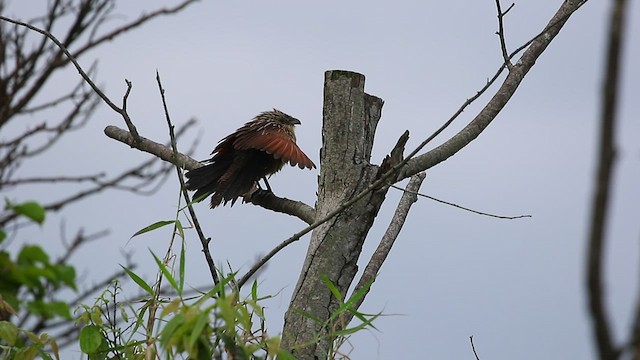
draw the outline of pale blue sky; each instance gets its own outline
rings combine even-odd
[[[502,220],[479,216],[423,199],[413,206],[408,221],[361,311],[388,314],[374,323],[379,330],[353,335],[351,359],[429,358],[436,359],[473,359],[468,337],[473,335],[481,359],[594,359],[581,278],[593,175],[607,2],[591,1],[575,14],[529,74],[507,107],[480,137],[457,155],[429,171],[421,192],[479,210],[507,215],[532,214],[532,219]],[[298,145],[317,163],[321,142],[322,86],[324,70],[341,69],[362,72],[367,78],[366,91],[385,100],[372,160],[378,164],[406,128],[411,132],[409,149],[422,141],[483,85],[501,63],[494,1],[479,1],[369,1],[306,3],[291,1],[265,2],[202,2],[171,18],[163,18],[100,48],[80,61],[87,68],[93,59],[99,59],[98,81],[117,102],[124,93],[124,78],[135,83],[128,108],[142,135],[163,142],[167,133],[155,79],[156,68],[160,71],[173,121],[178,124],[195,116],[201,141],[194,157],[204,160],[218,140],[260,112],[276,107],[300,119]],[[607,302],[619,340],[627,332],[637,289],[640,198],[639,88],[640,38],[640,8],[631,3],[618,131],[619,149],[607,252]],[[155,268],[146,248],[163,254],[169,238],[168,229],[127,242],[132,233],[153,222],[173,218],[178,194],[178,181],[172,178],[154,197],[139,197],[118,191],[101,195],[67,209],[63,217],[51,216],[42,230],[33,228],[23,234],[59,254],[59,223],[63,219],[69,232],[83,225],[88,233],[111,228],[112,235],[84,249],[76,259],[88,282],[120,268],[121,251],[135,251],[140,273],[152,279]],[[197,208],[207,234],[213,237],[213,254],[219,265],[229,261],[236,269],[245,270],[261,255],[305,226],[298,220],[244,204],[210,210],[203,204]],[[21,175],[82,174],[107,170],[115,172],[148,157],[104,136],[102,129],[108,125],[124,126],[118,116],[102,105],[89,125],[60,144],[56,150],[24,166]],[[260,278],[262,294],[278,294],[266,303],[270,333],[278,334],[309,241],[307,236],[275,257]],[[515,49],[542,29],[562,1],[520,0],[505,19],[507,46]],[[314,204],[317,172],[287,168],[269,180],[277,194]],[[210,281],[195,233],[189,231],[189,284],[196,287]],[[392,189],[362,253],[370,255],[390,218],[400,194]],[[74,188],[59,186],[3,194],[16,199],[53,201]],[[470,120],[488,99],[486,95],[466,111],[432,146],[440,144]],[[134,19],[141,9],[137,2],[122,3],[110,27]],[[46,88],[49,96],[79,77],[69,70]],[[14,1],[5,14],[27,18],[26,2]],[[194,133],[180,145],[187,149]]]

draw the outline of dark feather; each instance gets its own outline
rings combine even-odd
[[[257,181],[278,171],[287,163],[302,168],[315,168],[315,164],[302,151],[295,142],[294,125],[301,124],[298,120],[275,109],[273,111],[262,113],[231,134],[221,140],[212,153],[213,157],[207,161],[206,165],[190,171],[185,174],[188,179],[186,186],[188,190],[195,190],[194,199],[200,201],[212,194],[210,208],[229,202],[233,205],[238,198],[249,192]]]

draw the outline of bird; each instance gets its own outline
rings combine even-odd
[[[191,170],[184,174],[188,180],[185,185],[186,189],[195,191],[193,197],[194,201],[201,201],[211,195],[210,208],[213,209],[221,204],[225,205],[229,202],[233,205],[239,196],[243,196],[256,186],[260,188],[258,181],[263,178],[268,191],[272,190],[267,181],[267,177],[281,170],[286,163],[304,169],[311,169],[316,168],[314,162],[297,146],[294,126],[302,124],[299,120],[276,109],[261,113],[229,135],[220,140],[212,152],[213,157],[205,161],[205,165]]]

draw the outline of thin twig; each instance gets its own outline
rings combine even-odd
[[[219,279],[215,265],[209,249],[210,238],[206,238],[198,220],[189,195],[185,185],[183,175],[181,170],[181,166],[176,165],[176,169],[181,188],[182,194],[186,202],[189,213],[197,233],[202,245],[202,250],[204,254],[213,280],[214,286],[219,283]],[[171,145],[175,156],[179,154],[176,140],[174,132],[174,127],[171,122],[165,97],[165,93],[161,81],[160,76],[158,71],[156,71],[156,78],[161,96],[166,119],[169,129],[169,133],[171,141]]]
[[[110,234],[110,230],[103,230],[99,232],[93,234],[87,235],[84,234],[84,230],[80,229],[74,238],[72,242],[65,247],[65,253],[61,257],[56,260],[55,264],[66,264],[70,257],[83,245],[89,242],[103,238]]]
[[[502,219],[513,219],[526,218],[530,218],[533,216],[531,215],[506,216],[497,215],[479,211],[475,210],[453,203],[438,199],[434,197],[424,194],[415,191],[415,195],[423,197],[437,202],[467,211],[481,215]],[[403,189],[395,185],[389,185],[393,188],[406,192],[411,192],[407,189]]]
[[[100,89],[85,72],[75,59],[74,57],[60,41],[52,34],[48,31],[39,28],[24,22],[8,18],[0,15],[0,19],[14,24],[22,26],[39,33],[48,38],[57,45],[59,49],[63,51],[65,55],[72,63],[81,76],[93,90],[111,109],[120,114],[124,111],[114,104]],[[138,132],[131,132],[136,136]]]
[[[500,45],[504,62],[504,63],[510,71],[513,67],[507,51],[506,42],[504,32],[504,26],[503,19],[506,14],[516,5],[513,2],[506,11],[502,12],[500,0],[496,0],[496,4],[498,21],[499,28],[497,33],[496,33],[499,37],[500,41]]]
[[[485,92],[499,77],[507,66],[504,61],[491,79],[487,81],[484,87],[473,96],[467,99],[451,117],[438,129],[429,137],[417,146],[406,158],[412,158],[438,135],[446,129],[465,109]],[[547,34],[549,30],[565,22],[576,11],[589,0],[583,0],[565,14],[552,21],[538,34],[510,54],[508,59],[513,59],[516,55],[530,46],[537,40],[541,38]],[[411,163],[407,168],[403,169],[398,180],[404,179],[418,172],[423,171],[445,160],[459,150],[458,149],[442,157],[438,156],[434,156],[435,160],[427,166],[420,166],[420,168],[415,170]],[[435,148],[415,159],[418,163],[423,158],[428,157],[433,154],[437,155],[443,151],[447,144],[447,142]],[[469,136],[469,134],[465,134],[466,142],[473,140],[477,135]],[[481,132],[488,124],[480,127],[480,124],[474,124],[474,127],[479,127]],[[467,127],[454,136],[454,138],[465,132]],[[484,110],[469,124],[477,122],[476,120],[484,111]],[[531,55],[536,58],[540,55]],[[545,41],[550,42],[552,38]],[[497,91],[501,92],[502,88]],[[533,66],[532,63],[529,67]]]
[[[477,359],[475,360],[480,360],[475,348],[475,346],[473,340],[473,336],[470,336],[470,340],[472,349],[475,357]]]
[[[99,179],[105,177],[106,173],[99,173],[94,175],[78,176],[65,176],[43,177],[25,178],[3,181],[5,182],[0,182],[0,185],[5,186],[14,186],[27,184],[42,183],[48,183],[71,182],[88,182],[99,183]]]
[[[125,32],[129,31],[142,25],[148,21],[161,15],[170,15],[178,13],[190,5],[197,2],[199,0],[186,0],[171,8],[161,8],[146,14],[142,15],[136,20],[124,26],[114,30],[112,32],[105,34],[98,38],[91,41],[76,51],[76,53],[81,54],[90,49],[104,42],[111,40]]]
[[[74,202],[76,202],[94,194],[102,192],[106,189],[115,187],[126,179],[138,176],[146,169],[149,169],[159,159],[155,158],[151,158],[111,179],[100,183],[90,188],[69,196],[65,198],[43,206],[46,211],[58,211],[64,207]],[[164,173],[169,169],[162,167],[160,169],[152,171],[150,175],[139,185],[140,187],[145,186],[151,183],[160,175]],[[19,215],[15,213],[4,213],[0,215],[0,225],[4,225],[18,217]]]
[[[519,47],[514,50],[509,56],[509,59],[514,59],[512,58],[530,45],[536,40],[541,37],[551,28],[568,19],[573,13],[581,8],[585,4],[590,0],[583,0],[578,3],[575,8],[573,12],[569,13],[564,16],[559,18],[554,22],[549,24],[539,33]]]

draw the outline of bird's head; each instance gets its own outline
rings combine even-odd
[[[267,116],[271,118],[271,120],[277,121],[283,125],[291,126],[292,127],[295,125],[300,125],[301,123],[299,120],[281,111],[274,108],[272,111],[266,112],[262,114]]]
[[[296,139],[295,134],[295,125],[300,125],[301,123],[299,120],[277,109],[274,109],[271,111],[264,112],[258,115],[254,120],[259,124],[271,124],[271,126],[276,126],[289,135],[293,139],[294,143]]]

